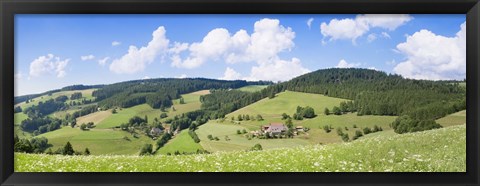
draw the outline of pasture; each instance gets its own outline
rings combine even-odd
[[[23,109],[27,108],[31,106],[36,105],[41,101],[44,102],[50,99],[54,99],[60,96],[62,96],[64,95],[70,98],[70,97],[73,93],[80,92],[82,93],[82,98],[84,98],[87,100],[92,100],[95,98],[92,96],[92,92],[97,89],[85,89],[87,90],[82,90],[66,91],[62,91],[54,93],[49,96],[50,95],[43,95],[39,97],[33,98],[33,101],[28,103],[24,102],[19,103],[14,106],[19,106]],[[71,100],[70,99],[66,101],[67,103]]]
[[[465,110],[455,113],[451,114],[437,120],[435,121],[444,127],[448,127],[449,126],[465,124],[466,122],[466,110]]]
[[[264,121],[241,121],[239,125],[250,130],[259,130],[261,125],[267,125],[270,123],[285,123],[286,121],[282,119],[281,113],[286,113],[291,117],[296,110],[297,106],[311,106],[315,111],[316,117],[310,119],[296,120],[292,120],[294,126],[301,126],[310,128],[307,134],[297,136],[293,139],[307,141],[312,144],[322,144],[343,142],[336,132],[336,128],[341,127],[344,133],[348,133],[352,138],[356,130],[361,130],[366,127],[372,128],[375,124],[385,130],[391,130],[389,124],[395,120],[396,116],[357,116],[356,113],[349,113],[341,115],[324,115],[324,109],[327,108],[331,109],[335,106],[339,106],[340,102],[349,100],[330,97],[318,94],[313,94],[288,91],[278,94],[272,99],[266,98],[245,107],[227,115],[226,120],[230,122],[232,117],[237,120],[238,115],[248,114],[255,117],[258,114],[262,115]],[[333,128],[331,132],[327,133],[322,128],[327,125]],[[353,128],[354,124],[358,128]],[[231,125],[236,125],[232,123]]]
[[[255,92],[260,91],[265,88],[269,86],[267,85],[248,85],[250,86],[246,86],[236,89],[238,90],[246,92]]]
[[[70,156],[16,153],[14,168],[16,172],[147,172],[272,172],[414,172],[466,172],[466,125],[461,125],[446,128],[399,135],[379,136],[358,140],[353,142],[325,145],[313,145],[284,149],[277,149],[245,152],[241,151],[229,152],[222,152],[210,154],[174,156],[108,156],[104,155],[98,156]]]
[[[215,121],[209,121],[209,122],[199,127],[199,128],[196,132],[200,139],[200,143],[204,149],[211,152],[222,151],[248,150],[256,144],[261,144],[264,149],[268,149],[290,147],[300,146],[305,145],[309,145],[309,142],[301,139],[261,139],[253,138],[250,140],[243,134],[237,134],[237,130],[241,131],[244,129],[249,131],[247,128],[240,125],[230,124],[225,121],[226,124]],[[217,141],[208,139],[208,135],[212,135],[213,137],[217,137],[220,139]],[[225,139],[227,135],[229,140]]]
[[[64,146],[68,142],[70,142],[75,150],[83,152],[88,147],[92,155],[103,155],[107,154],[126,155],[137,155],[144,144],[149,143],[154,144],[155,141],[142,135],[138,138],[133,137],[130,133],[121,130],[105,129],[99,129],[95,128],[87,131],[83,131],[78,128],[79,127],[73,128],[66,126],[58,130],[39,135],[39,137],[46,137],[53,146],[51,147],[52,151]]]
[[[179,151],[180,153],[185,152],[189,153],[190,152],[197,152],[198,149],[203,150],[202,146],[199,144],[194,142],[194,141],[190,136],[188,133],[188,130],[183,130],[172,139],[155,153],[158,154],[162,154],[164,155],[168,153],[174,154],[175,151]]]

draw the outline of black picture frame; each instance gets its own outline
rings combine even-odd
[[[0,114],[1,118],[0,133],[0,184],[5,185],[352,185],[356,184],[365,185],[379,184],[386,185],[479,185],[479,113],[479,89],[478,82],[479,78],[480,26],[479,22],[480,14],[480,4],[478,0],[141,0],[137,1],[133,0],[0,0],[0,17],[1,25],[0,40],[1,44],[0,81],[2,85],[0,92]],[[14,173],[13,137],[14,131],[13,125],[14,85],[14,14],[207,14],[345,14],[381,13],[396,14],[402,13],[417,14],[466,14],[467,30],[467,79],[468,83],[467,94],[467,173]]]

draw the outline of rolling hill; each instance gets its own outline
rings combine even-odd
[[[109,156],[105,155],[97,156],[72,156],[50,155],[15,153],[15,172],[129,172],[133,170],[137,172],[264,172],[406,172],[466,172],[466,125],[460,125],[451,127],[407,134],[381,135],[348,143],[325,145],[312,145],[299,147],[247,152],[241,151],[194,155],[170,156],[161,155],[157,156]]]

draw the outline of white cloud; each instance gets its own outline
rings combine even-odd
[[[255,22],[254,25],[253,33],[249,34],[246,30],[241,29],[232,35],[227,29],[221,28],[217,28],[212,30],[205,36],[201,42],[191,43],[176,43],[169,51],[172,67],[192,69],[196,68],[209,61],[223,61],[230,64],[244,62],[253,62],[258,65],[252,67],[250,75],[242,78],[252,80],[286,80],[310,71],[301,65],[300,60],[294,58],[290,61],[280,59],[279,53],[289,51],[295,46],[294,40],[295,34],[290,27],[285,27],[276,19],[269,19],[265,18]],[[241,79],[241,74],[228,67],[223,78],[228,79]],[[180,56],[181,52],[186,52],[185,58]]]
[[[183,79],[188,77],[186,74],[182,74],[178,76],[175,76],[175,78],[178,78]]]
[[[311,72],[302,66],[299,59],[293,57],[290,61],[280,60],[276,60],[273,62],[267,63],[263,63],[258,66],[252,67],[250,76],[244,79],[254,81],[258,80],[279,81],[286,81],[298,76]]]
[[[369,42],[372,42],[377,39],[376,34],[372,33],[373,34],[369,34],[367,37],[367,41]]]
[[[242,75],[241,74],[237,72],[233,69],[229,67],[227,67],[224,73],[224,76],[220,79],[229,80],[235,80],[242,79]]]
[[[145,76],[141,79],[144,80],[151,79],[149,76]]]
[[[387,61],[386,64],[389,65],[395,65],[398,63],[394,60],[390,60],[392,61]]]
[[[340,60],[336,67],[337,68],[353,68],[358,67],[362,64],[358,63],[349,63],[345,60],[344,59]]]
[[[383,32],[381,33],[382,37],[387,38],[391,39],[389,38],[391,38],[389,34],[385,32]]]
[[[393,72],[394,72],[408,78],[419,79],[439,80],[454,79],[463,79],[466,75],[466,23],[463,23],[459,32],[453,37],[446,37],[441,35],[437,35],[431,31],[423,29],[410,36],[408,36],[406,42],[397,45],[397,50],[406,57],[405,61],[401,62],[394,67]]]
[[[41,56],[31,62],[29,75],[32,77],[37,77],[48,74],[54,74],[59,78],[63,78],[66,74],[65,69],[70,59],[61,60],[60,58],[53,55],[54,54],[49,54],[46,56]]]
[[[95,59],[95,56],[93,55],[89,55],[85,56],[81,56],[81,60],[84,61],[91,60]]]
[[[156,57],[167,52],[169,41],[166,37],[166,29],[162,26],[155,30],[152,34],[152,39],[147,46],[142,47],[139,49],[135,46],[129,46],[128,53],[123,56],[119,59],[114,59],[110,66],[110,70],[118,74],[131,74],[142,71],[144,70],[146,66],[154,61]]]
[[[105,57],[105,58],[98,60],[99,65],[103,66],[107,63],[110,58],[111,57]]]
[[[320,26],[321,32],[324,37],[325,38],[330,37],[330,40],[347,39],[351,39],[354,44],[356,39],[364,34],[369,30],[369,26],[364,22],[357,21],[353,19],[341,19],[343,20],[332,19],[327,25],[324,21]]]
[[[374,70],[378,71],[379,70],[375,67],[369,67],[366,69]]]
[[[309,20],[308,18],[307,25],[309,28],[310,29],[312,24],[314,20],[314,18],[310,18]]]
[[[414,18],[407,14],[367,14],[363,15],[359,15],[355,18],[359,21],[363,21],[367,23],[370,27],[377,27],[389,30],[389,31],[393,31],[394,30],[400,26],[413,19]]]
[[[117,46],[121,45],[121,42],[118,41],[114,41],[110,44],[113,46]]]
[[[328,24],[323,22],[320,27],[321,32],[324,38],[330,38],[330,40],[349,39],[355,44],[357,38],[362,36],[368,32],[372,28],[382,28],[391,31],[395,30],[398,27],[413,19],[411,16],[404,14],[367,14],[365,15],[357,15],[355,19],[348,18],[339,20],[337,19],[332,19]]]

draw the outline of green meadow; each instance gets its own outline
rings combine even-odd
[[[462,111],[448,115],[448,116],[441,118],[435,121],[444,127],[448,127],[448,126],[465,124],[466,122],[466,110],[464,110]]]
[[[159,154],[163,154],[164,155],[168,153],[174,154],[175,151],[179,151],[180,153],[187,152],[185,153],[190,153],[197,152],[197,150],[203,150],[202,146],[199,144],[194,142],[194,141],[190,136],[188,133],[188,130],[183,130],[172,139],[155,153]]]
[[[219,122],[210,121],[199,129],[198,133],[201,139],[206,139],[208,134],[202,132],[211,130],[214,135],[217,132],[216,127],[220,131],[230,131],[227,135],[235,135],[235,137],[228,141],[216,142],[218,141],[206,142],[203,140],[200,142],[205,149],[216,151],[246,149],[251,147],[257,143],[270,147],[282,146],[299,146],[311,144],[317,144],[338,143],[343,141],[336,133],[336,128],[341,127],[344,133],[348,133],[352,138],[356,130],[361,130],[366,127],[372,127],[376,125],[383,128],[386,131],[391,130],[389,124],[395,120],[396,116],[357,116],[355,112],[341,115],[325,115],[323,111],[327,108],[331,109],[335,106],[339,106],[340,102],[349,100],[330,97],[318,94],[314,94],[286,91],[276,95],[273,99],[266,98],[231,113],[226,116],[226,120],[220,125],[215,125]],[[243,136],[236,136],[236,129],[246,129],[250,131],[259,130],[262,125],[267,125],[270,123],[286,123],[282,118],[282,112],[292,116],[298,106],[308,106],[313,107],[317,116],[311,119],[296,120],[292,120],[295,126],[301,126],[311,128],[308,132],[296,136],[292,139],[276,139],[272,140],[258,139],[254,138],[250,140]],[[238,121],[238,115],[246,115],[255,116],[259,114],[263,117],[263,121],[252,120],[246,121]],[[322,128],[327,125],[333,128],[331,132],[327,133]],[[234,126],[234,130],[223,129],[222,126]],[[233,116],[235,121],[230,121]],[[355,124],[357,128],[353,128]]]
[[[244,151],[224,152],[209,154],[173,156],[160,155],[156,156],[120,156],[116,155],[110,156],[105,155],[97,156],[69,156],[15,153],[15,172],[22,172],[155,172],[285,172],[466,172],[466,125],[458,125],[434,130],[405,134],[381,135],[352,142],[326,145],[313,145],[297,147],[245,152]]]
[[[100,111],[77,118],[77,126],[74,128],[67,126],[57,130],[40,135],[37,137],[46,137],[53,146],[52,151],[64,146],[66,142],[70,142],[75,150],[83,152],[85,148],[89,148],[92,155],[109,154],[124,155],[137,155],[143,145],[148,143],[155,144],[155,140],[149,138],[143,135],[138,135],[135,137],[130,133],[113,128],[127,122],[131,118],[135,116],[143,117],[147,116],[150,124],[154,118],[160,118],[161,110],[152,108],[147,104],[142,104],[129,108],[117,109],[117,114],[112,114],[112,110]],[[201,145],[194,142],[187,132],[181,132],[157,153],[164,154],[178,150],[181,152],[196,152],[197,149],[202,149]],[[200,109],[200,105],[199,96],[210,93],[207,89],[206,91],[200,91],[182,95],[186,104],[180,104],[178,99],[174,101],[175,112],[172,108],[167,109],[168,117],[163,119],[173,118],[176,115]],[[20,130],[19,124],[28,117],[22,113],[15,114],[15,130],[19,137],[30,137],[31,134]],[[83,123],[89,122],[94,122],[95,128],[85,131],[80,130],[78,126]],[[63,116],[67,113],[73,113],[74,110],[54,112],[51,116],[56,117]],[[53,94],[52,97],[71,94],[78,91],[68,91]]]
[[[137,138],[125,131],[109,129],[99,129],[95,128],[87,131],[83,131],[78,128],[79,127],[73,128],[66,126],[58,130],[39,135],[39,137],[46,137],[53,146],[51,147],[52,151],[64,146],[66,142],[70,142],[75,150],[82,152],[87,148],[89,149],[92,155],[113,154],[122,155],[120,154],[131,155],[137,155],[143,145],[147,143],[154,144],[155,141],[147,137],[141,135]]]
[[[200,143],[205,150],[212,152],[222,151],[226,151],[247,150],[251,148],[256,144],[261,144],[264,149],[268,149],[290,147],[300,146],[305,145],[309,145],[310,143],[304,140],[295,138],[291,139],[261,139],[253,138],[249,140],[244,134],[237,134],[237,130],[241,131],[245,129],[249,131],[248,129],[239,125],[228,123],[227,124],[214,121],[209,122],[199,127],[199,128],[196,132],[200,139]],[[207,135],[211,135],[214,137],[218,137],[219,141],[208,139]]]
[[[238,90],[248,92],[256,92],[261,90],[267,87],[269,85],[250,85],[248,86],[243,87],[239,88],[238,89]]]
[[[66,96],[70,98],[70,97],[73,93],[80,92],[82,93],[82,98],[84,98],[87,100],[93,100],[94,98],[91,93],[97,89],[87,89],[85,90],[80,90],[68,91],[64,91],[53,93],[49,96],[50,95],[44,95],[31,99],[34,100],[28,103],[24,102],[22,102],[17,104],[14,106],[19,106],[23,109],[30,107],[34,105],[37,105],[40,101],[44,102],[50,99],[54,99],[60,96]],[[71,100],[67,100],[68,103]]]

